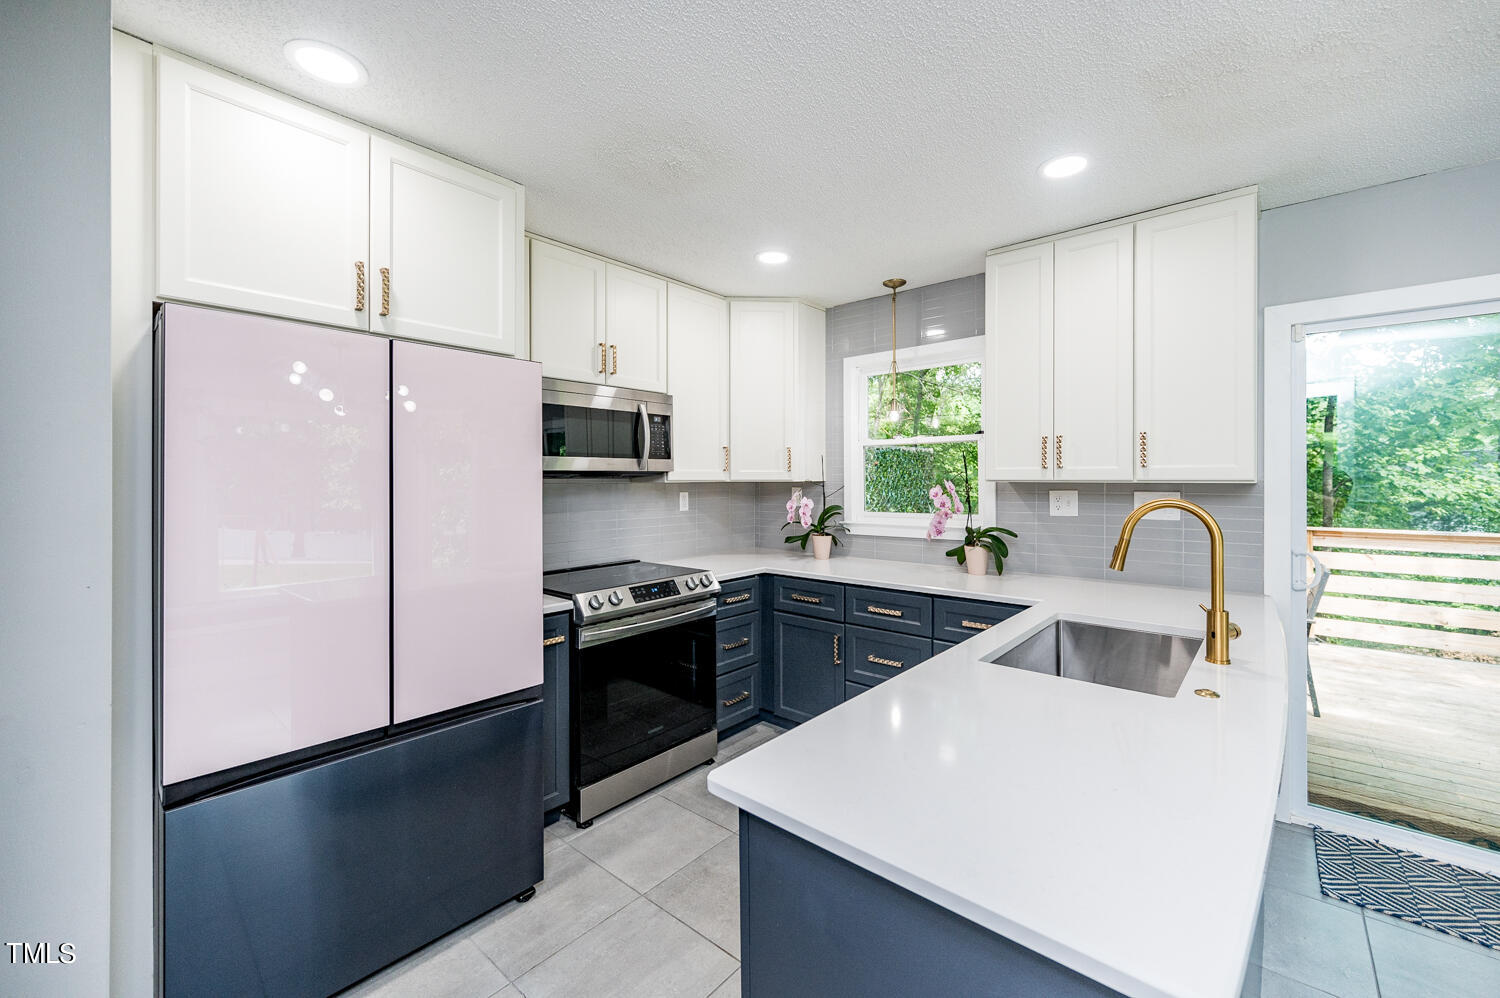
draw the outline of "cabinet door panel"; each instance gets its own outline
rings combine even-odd
[[[667,390],[667,285],[666,280],[609,263],[606,267],[606,340],[609,350],[608,383],[620,387],[663,392]]]
[[[521,196],[518,188],[436,155],[375,136],[371,146],[372,327],[381,332],[513,355],[520,318],[518,279],[521,223]],[[382,316],[383,268],[389,273],[390,314]]]
[[[668,389],[673,397],[673,472],[667,477],[672,481],[722,481],[728,479],[729,371],[728,303],[721,298],[673,283],[668,288]]]
[[[790,465],[794,395],[793,383],[795,368],[795,302],[731,301],[730,306],[730,455],[731,479],[745,481],[792,481]]]
[[[1053,354],[1053,246],[1049,243],[988,257],[986,268],[986,362],[984,376],[985,451],[987,478],[1002,480],[1044,480],[1052,478]]]
[[[393,436],[394,720],[398,723],[542,683],[541,555],[540,376],[535,364],[397,340],[393,345]]]
[[[775,659],[776,713],[791,720],[806,721],[841,702],[844,679],[843,664],[843,625],[778,612],[775,616]]]
[[[368,329],[369,308],[356,310],[356,264],[369,265],[369,137],[357,127],[296,102],[170,57],[158,57],[158,292],[164,297],[198,301],[267,314]]]
[[[570,718],[569,703],[571,681],[568,638],[570,626],[570,614],[554,614],[544,618],[543,677],[542,804],[544,811],[555,809],[568,802],[570,796],[569,773]]]
[[[161,347],[162,463],[162,749],[165,785],[382,727],[389,723],[389,486],[388,345],[379,339],[236,313],[172,305],[164,310]]]
[[[605,316],[606,312],[606,265],[602,260],[533,239],[530,246],[530,357],[542,364],[542,373],[545,377],[604,383],[606,376]]]
[[[1151,218],[1136,224],[1135,372],[1137,449],[1141,433],[1146,433],[1146,459],[1137,452],[1136,477],[1144,481],[1253,481],[1257,474],[1256,230],[1257,214],[1254,194]]]
[[[1054,323],[1053,478],[1064,481],[1106,480],[1127,481],[1133,478],[1129,428],[1132,424],[1133,334],[1132,225],[1126,224],[1057,241],[1054,245]]]

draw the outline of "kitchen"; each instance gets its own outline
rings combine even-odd
[[[50,400],[18,381],[17,462],[31,469],[7,545],[34,591],[7,588],[15,662],[54,663],[8,680],[32,718],[6,736],[13,834],[37,860],[5,866],[7,939],[72,945],[67,966],[11,960],[1,990],[27,993],[822,994],[1488,994],[1498,985],[1492,948],[1339,894],[1323,827],[1490,875],[1490,860],[1464,845],[1307,811],[1315,713],[1296,561],[1302,453],[1287,448],[1300,341],[1273,329],[1499,300],[1500,135],[1467,100],[1495,81],[1483,6],[1267,13],[1317,51],[1307,80],[1270,85],[1252,67],[1300,60],[1226,6],[1173,25],[1151,11],[971,18],[880,26],[833,8],[766,26],[739,9],[589,14],[544,4],[505,27],[487,14],[289,4],[252,15],[185,3],[127,1],[30,9],[17,19],[15,92],[36,95],[13,135],[16,223],[41,251],[5,264],[31,330],[68,311],[76,343],[13,335],[14,371],[54,370],[68,389]],[[904,66],[884,87],[923,78],[896,115],[866,110],[850,136],[848,82],[890,44],[940,46],[976,78],[1004,51],[1040,50],[988,96],[997,108],[1042,80],[1056,49],[1156,34],[1178,63],[1103,67],[1089,86],[1155,100],[1086,117],[1015,105],[997,140],[952,77]],[[780,109],[720,76],[822,31],[843,42],[837,74],[798,50]],[[38,539],[48,505],[72,522],[67,580]],[[665,106],[624,111],[622,92],[582,119],[591,96],[632,78]],[[746,134],[807,140],[794,163],[747,148]],[[60,294],[59,260],[103,276]],[[88,83],[49,86],[73,49]],[[78,787],[65,805],[36,782],[60,772]],[[960,162],[934,134],[984,140]],[[1213,116],[1230,116],[1211,155],[1197,144]],[[1442,39],[1444,70],[1411,54]],[[523,100],[515,79],[551,81]],[[497,125],[469,125],[489,100]]]

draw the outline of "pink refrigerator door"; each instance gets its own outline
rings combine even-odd
[[[398,723],[542,683],[541,541],[541,409],[539,364],[400,341],[394,343],[393,448],[393,718]]]
[[[167,785],[389,724],[389,348],[387,340],[232,313],[172,305],[166,307],[163,364],[162,568],[163,572],[162,721],[163,782]]]

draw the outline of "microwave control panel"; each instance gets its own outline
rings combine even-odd
[[[671,459],[670,432],[670,419],[667,415],[651,414],[649,418],[649,449],[648,458],[653,459]]]

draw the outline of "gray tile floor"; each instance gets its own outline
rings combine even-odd
[[[702,767],[596,820],[594,827],[580,832],[566,818],[546,829],[545,880],[528,904],[508,903],[346,992],[363,998],[405,996],[436,998],[739,998],[738,812],[706,791],[707,767]],[[1261,922],[1243,992],[1244,998],[1491,998],[1500,997],[1500,953],[1320,896],[1311,832],[1278,824],[1273,842]],[[759,724],[722,742],[718,759],[721,763],[777,735],[777,728]]]

